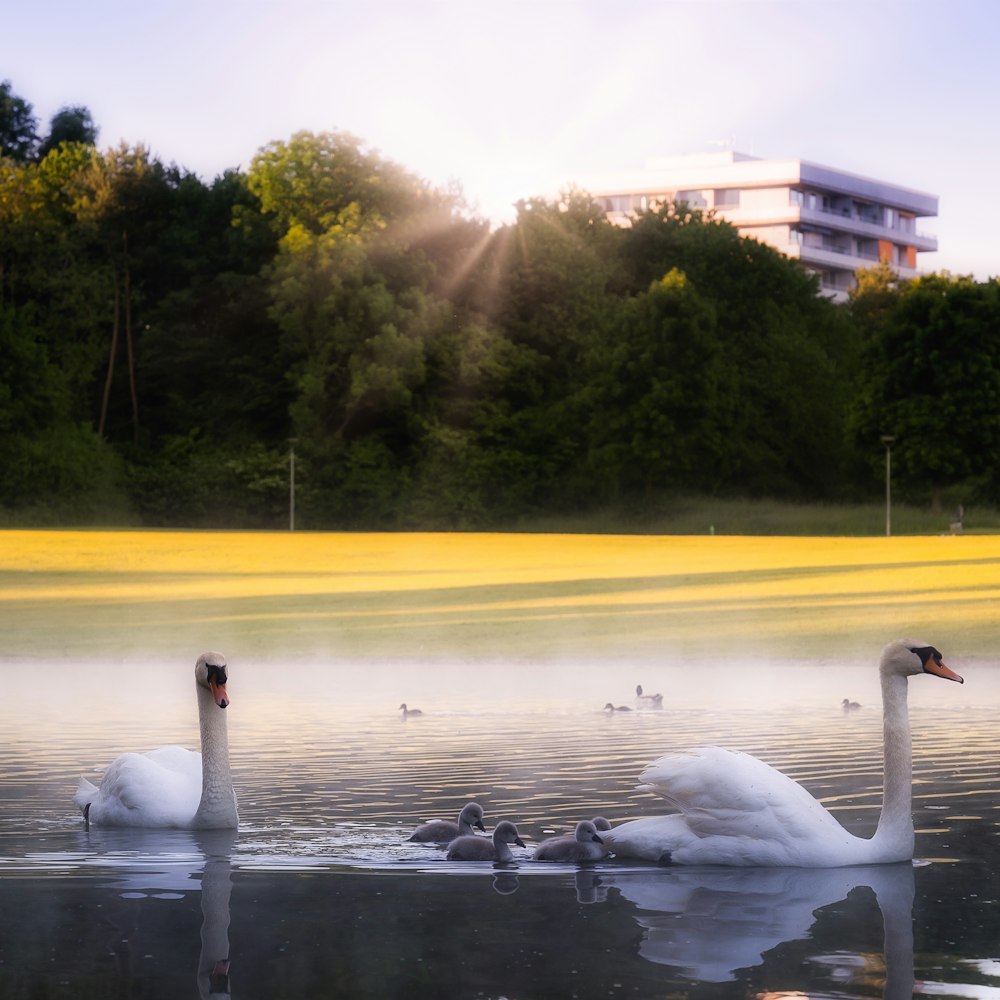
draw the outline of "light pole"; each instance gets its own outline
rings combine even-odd
[[[891,536],[891,447],[895,440],[895,437],[890,435],[882,435],[881,440],[885,446],[886,450],[885,483],[886,509],[886,536]]]
[[[290,447],[289,464],[289,529],[291,533],[295,530],[295,455],[294,446],[298,438],[289,438]]]

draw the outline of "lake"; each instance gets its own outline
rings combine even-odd
[[[582,867],[530,861],[531,846],[600,813],[614,822],[669,810],[635,785],[641,768],[666,751],[709,742],[753,753],[799,780],[856,835],[873,832],[881,796],[881,715],[874,662],[818,660],[772,663],[751,651],[729,650],[727,659],[628,664],[594,659],[554,663],[377,661],[353,663],[299,655],[288,660],[230,658],[228,722],[241,822],[238,834],[85,829],[70,800],[80,774],[94,775],[120,751],[174,743],[196,748],[198,735],[192,675],[197,648],[187,662],[17,656],[0,661],[4,688],[0,714],[0,998],[231,997],[658,998],[1000,996],[1000,805],[996,777],[1000,687],[993,664],[945,650],[947,662],[967,679],[964,687],[923,676],[910,681],[917,861],[910,864],[827,870],[663,868],[613,859]],[[488,830],[501,819],[514,820],[527,846],[508,866],[448,862],[441,847],[407,843],[410,830],[426,818],[453,818],[470,798],[484,805]],[[664,694],[663,710],[603,713],[605,702],[631,706],[637,684]],[[403,700],[425,714],[404,719],[396,708]],[[862,703],[854,712],[841,709],[844,696]]]

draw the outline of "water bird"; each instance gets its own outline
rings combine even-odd
[[[613,829],[611,824],[604,816],[596,816],[592,821],[595,828],[598,832],[607,831]]]
[[[636,686],[636,706],[640,708],[662,708],[663,695],[659,693],[652,695],[644,695],[642,685],[640,684]]]
[[[108,765],[98,787],[83,776],[74,795],[74,802],[82,811],[87,825],[155,828],[230,829],[238,827],[238,813],[231,775],[225,710],[230,702],[226,687],[228,676],[227,660],[220,652],[206,652],[196,661],[195,674],[201,743],[201,753],[174,746],[165,746],[146,753],[123,753]]]
[[[576,826],[574,834],[550,838],[539,844],[534,853],[534,860],[575,862],[594,861],[604,858],[608,852],[592,821],[581,821]]]
[[[448,860],[509,862],[514,859],[509,844],[515,844],[520,847],[525,847],[513,822],[504,820],[497,824],[491,838],[472,836],[460,836],[449,844],[446,856]]]
[[[632,710],[629,706],[615,706],[609,701],[604,707],[603,711],[609,714],[617,712],[628,712]]]
[[[907,705],[908,677],[925,673],[962,683],[962,678],[944,664],[941,652],[923,641],[897,640],[884,647],[879,664],[884,720],[884,782],[883,805],[874,836],[866,839],[851,834],[798,783],[752,756],[715,747],[704,747],[662,757],[643,771],[640,787],[661,795],[682,811],[678,814],[633,820],[601,835],[615,855],[641,858],[664,864],[713,864],[755,866],[835,867],[911,860],[915,841],[912,817],[912,750]]]
[[[484,813],[483,808],[477,802],[469,802],[462,809],[456,822],[445,820],[435,820],[419,825],[407,840],[415,842],[433,842],[444,843],[449,842],[460,836],[472,836],[474,827],[485,832],[483,821]]]
[[[845,697],[842,701],[842,707],[845,712],[856,710],[861,708],[860,703],[851,700]]]
[[[399,707],[399,711],[401,711],[403,719],[412,716],[421,716],[424,714],[421,709],[417,708],[413,709],[409,709],[404,701]]]

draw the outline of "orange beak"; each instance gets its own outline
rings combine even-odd
[[[925,672],[953,681],[964,684],[964,680],[961,676],[954,672],[942,662],[937,662],[933,658],[929,658],[924,667]]]
[[[225,685],[217,683],[214,679],[210,678],[209,683],[217,706],[224,709],[228,706],[229,701]]]

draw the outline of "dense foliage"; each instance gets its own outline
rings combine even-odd
[[[0,89],[0,508],[24,520],[280,527],[288,518],[290,451],[295,450],[297,524],[306,527],[478,527],[609,503],[639,506],[665,494],[698,493],[834,500],[877,494],[884,433],[897,438],[899,487],[916,499],[997,497],[1000,435],[997,286],[936,274],[903,285],[884,267],[865,275],[849,306],[833,306],[794,262],[681,204],[645,214],[627,229],[613,227],[585,194],[570,191],[558,202],[524,201],[512,223],[495,229],[468,214],[457,193],[437,190],[345,133],[300,134],[260,149],[246,173],[228,172],[209,184],[133,145],[100,151],[87,108],[64,107],[41,138],[30,107],[5,84]]]

